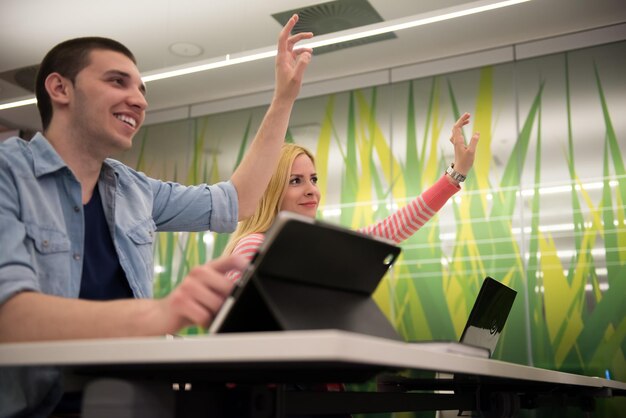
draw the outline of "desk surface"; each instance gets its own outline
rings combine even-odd
[[[160,367],[176,368],[199,367],[205,371],[217,367],[224,369],[239,367],[243,364],[291,367],[316,367],[324,365],[397,370],[410,369],[442,372],[525,381],[552,383],[601,389],[626,390],[626,383],[595,377],[584,376],[526,366],[490,359],[471,357],[432,350],[423,346],[342,331],[330,330],[228,334],[187,337],[159,337],[60,341],[45,342],[0,344],[0,366],[34,366],[51,365],[82,369],[92,367],[101,367],[123,369],[131,366],[134,372],[141,368],[154,370]]]

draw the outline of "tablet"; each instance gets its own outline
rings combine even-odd
[[[341,329],[399,339],[398,335],[371,298],[380,281],[396,260],[401,249],[389,240],[367,235],[336,225],[288,212],[281,212],[266,234],[264,242],[216,316],[209,330],[210,333],[307,329]]]

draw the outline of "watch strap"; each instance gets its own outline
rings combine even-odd
[[[446,174],[450,176],[453,179],[459,182],[460,183],[465,181],[467,176],[460,173],[454,169],[454,163],[452,163],[448,166],[446,170]]]

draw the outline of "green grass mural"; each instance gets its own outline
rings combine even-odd
[[[493,154],[498,139],[498,125],[501,67],[488,66],[461,74],[439,76],[392,85],[329,95],[309,109],[305,99],[301,105],[319,127],[315,138],[308,138],[315,153],[321,193],[321,208],[340,208],[340,215],[333,217],[320,209],[320,216],[354,229],[386,217],[395,205],[399,207],[435,182],[449,162],[443,157],[450,127],[463,111],[471,110],[473,125],[468,130],[481,132],[476,162],[461,193],[419,232],[402,244],[402,256],[374,294],[376,302],[406,340],[458,339],[484,276],[489,275],[518,290],[518,297],[494,357],[512,362],[626,381],[626,169],[623,162],[626,143],[622,106],[613,112],[602,67],[593,61],[593,88],[602,120],[596,154],[595,174],[580,174],[574,158],[578,141],[574,114],[582,103],[572,99],[581,87],[572,83],[571,53],[561,54],[564,69],[558,79],[538,75],[534,89],[525,90],[526,102],[512,95],[519,123],[510,152]],[[264,109],[236,111],[236,123],[229,126],[230,137],[215,141],[208,133],[222,125],[219,114],[190,120],[185,128],[189,154],[166,164],[167,156],[153,152],[151,141],[159,135],[160,125],[145,127],[137,138],[137,149],[124,159],[152,175],[186,183],[213,182],[226,179],[215,153],[207,159],[203,150],[208,146],[228,151],[235,155],[231,173],[240,162],[258,124],[255,116]],[[160,233],[155,248],[155,297],[164,297],[186,275],[190,267],[220,255],[229,235],[210,233]],[[555,180],[544,172],[547,160],[566,169],[562,221],[572,225],[568,241],[575,250],[563,257],[562,237],[545,226],[543,218],[548,213],[543,188]],[[545,113],[561,105],[567,114],[561,130],[565,133],[562,157],[545,154],[552,138]],[[393,87],[393,100],[403,100],[403,138],[395,141],[386,125],[392,111],[388,92]],[[620,400],[598,404],[598,416],[615,416],[616,411],[626,410],[626,404]],[[547,90],[562,82],[563,87],[560,103],[547,99]],[[442,239],[445,217],[453,220],[453,241]],[[287,140],[300,143],[303,139],[290,129]],[[618,56],[626,51],[626,42],[614,47]],[[468,96],[466,82],[474,79],[473,94]],[[204,331],[193,327],[187,333],[200,333]],[[327,196],[339,188],[331,202]],[[402,418],[413,414],[394,414]]]

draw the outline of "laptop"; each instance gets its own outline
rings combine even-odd
[[[509,287],[488,276],[484,280],[468,317],[459,341],[417,341],[411,342],[422,349],[487,358],[491,357],[494,351],[516,297],[517,292]]]
[[[337,329],[400,340],[399,336],[392,325],[380,310],[371,296],[385,274],[396,260],[401,249],[390,241],[356,232],[343,227],[288,212],[281,212],[267,233],[264,242],[223,305],[209,329],[209,333],[244,332],[290,330]]]
[[[517,294],[515,290],[488,276],[484,280],[473,306],[460,339],[461,343],[484,348],[489,351],[489,356],[493,355],[497,344]]]

